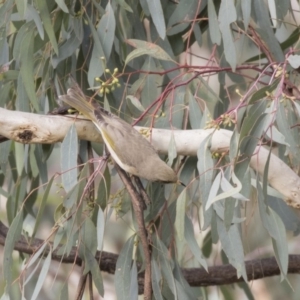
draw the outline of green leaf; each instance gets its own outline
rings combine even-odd
[[[214,162],[210,151],[211,143],[211,134],[204,139],[199,148],[197,152],[198,161],[197,166],[199,174],[200,182],[199,187],[200,195],[200,199],[202,202],[203,207],[205,207],[209,196],[213,181],[213,174]],[[210,225],[212,214],[212,207],[205,212],[204,217],[204,224],[202,229],[204,230]]]
[[[38,259],[42,259],[42,254],[47,246],[47,244],[45,241],[38,249],[30,258],[28,262],[25,266],[26,269],[29,269]],[[30,272],[33,273],[35,272]],[[27,280],[28,282],[28,279]]]
[[[116,264],[115,279],[115,286],[117,297],[118,300],[124,300],[126,299],[131,300],[130,295],[131,277],[129,276],[131,268],[132,262],[132,257],[135,235],[133,235],[127,240],[120,253]]]
[[[201,123],[201,121],[203,114],[199,104],[196,100],[195,98],[189,90],[188,90],[186,94],[187,100],[188,98],[189,108],[189,119],[191,126],[192,129],[200,129]]]
[[[77,163],[78,143],[78,139],[75,125],[73,124],[70,128],[61,145],[61,165],[62,179],[62,183],[66,192],[71,191],[73,187],[77,184]]]
[[[138,49],[133,50],[126,58],[125,63],[126,66],[132,59],[139,57],[143,55],[148,55],[154,58],[161,60],[169,61],[174,62],[174,60],[159,46],[153,43],[147,42],[140,40],[133,39],[129,39],[125,41],[133,47]]]
[[[184,226],[185,214],[185,209],[187,196],[186,193],[186,189],[183,189],[183,190],[180,194],[177,199],[176,206],[176,212],[175,227],[179,241],[183,240],[184,236],[184,230],[185,224]]]
[[[153,294],[156,300],[163,300],[160,287],[160,282],[162,278],[160,270],[157,263],[152,256],[151,261],[151,268],[152,282]]]
[[[288,250],[288,246],[286,232],[285,228],[282,221],[278,215],[273,211],[272,212],[275,225],[276,223],[277,234],[276,239],[272,238],[272,242],[276,258],[282,274],[281,275],[282,280],[286,278],[288,270],[289,254]]]
[[[208,270],[208,268],[207,263],[201,251],[200,247],[199,247],[195,238],[195,236],[194,229],[191,221],[186,215],[185,218],[185,239],[191,251],[195,257],[196,259],[207,272]]]
[[[263,225],[268,232],[272,238],[272,241],[275,254],[277,260],[283,277],[285,278],[287,274],[288,262],[288,253],[286,233],[284,225],[282,221],[275,211],[269,207],[265,203],[266,195],[266,191],[263,191],[257,177],[256,188],[257,186],[258,201],[260,216]],[[268,166],[269,161],[266,165],[265,172],[266,174]],[[268,176],[264,173],[264,177]],[[266,184],[264,181],[264,187]],[[266,179],[263,180],[266,181]]]
[[[108,61],[111,53],[114,40],[115,36],[116,21],[115,20],[114,12],[110,3],[109,1],[108,3],[105,10],[105,14],[102,16],[98,26],[97,30],[102,47],[103,50],[105,55],[106,61]]]
[[[43,284],[47,276],[51,263],[52,252],[50,250],[46,258],[40,271],[39,276],[32,295],[31,298],[33,300],[37,299],[38,295],[41,290],[43,286]]]
[[[228,258],[230,263],[236,268],[237,272],[237,277],[242,276],[245,281],[247,281],[247,275],[245,266],[244,261],[244,251],[240,235],[240,232],[237,224],[233,224],[227,232],[224,224],[221,219],[217,216],[217,227],[218,233],[222,246],[222,248]]]
[[[82,237],[82,242],[84,243],[85,247],[85,249],[88,249],[91,253],[94,256],[97,250],[97,238],[96,240],[97,235],[97,231],[95,226],[91,219],[87,217],[85,220],[81,229]]]
[[[248,199],[239,193],[242,189],[242,185],[238,178],[235,175],[233,171],[232,174],[232,178],[231,178],[234,185],[233,187],[228,180],[225,177],[222,172],[219,172],[217,176],[216,177],[211,189],[208,200],[205,206],[206,211],[214,202],[215,202],[219,200],[224,199],[231,197],[233,197],[237,199],[247,201]],[[217,194],[218,192],[220,186],[223,193]]]
[[[55,0],[55,1],[61,10],[66,13],[69,13],[68,7],[66,5],[64,0]]]
[[[93,281],[97,289],[99,294],[103,297],[104,296],[104,292],[103,281],[100,269],[99,264],[90,250],[86,247],[85,246],[84,253],[84,260],[86,265],[86,269],[91,271],[92,275]]]
[[[21,17],[24,17],[25,13],[25,12],[27,9],[27,1],[21,0],[17,0],[15,1],[17,9],[17,10]]]
[[[280,62],[280,61],[284,61],[284,55],[282,51],[278,41],[273,30],[272,26],[270,22],[269,12],[266,8],[266,6],[265,2],[258,0],[253,0],[254,13],[253,16],[254,22],[256,22],[258,26],[256,30],[259,36],[264,42],[273,57],[273,59]]]
[[[13,12],[13,6],[15,5],[15,1],[13,0],[8,0],[4,2],[3,3],[0,8],[0,27],[1,27],[9,21],[7,20],[10,20],[12,12]]]
[[[183,31],[187,28],[194,19],[195,17],[195,13],[197,10],[199,3],[197,0],[186,0],[184,1],[179,1],[179,2],[176,6],[176,8],[169,19],[167,27],[168,28],[167,33],[169,35],[174,35]],[[202,7],[200,5],[200,12]],[[204,1],[202,4],[204,7]],[[184,23],[183,20],[187,20]]]
[[[173,163],[174,159],[176,159],[177,155],[176,144],[173,132],[171,133],[171,137],[168,148],[168,165],[170,165],[170,167]]]
[[[93,40],[93,48],[91,57],[89,65],[88,76],[88,81],[90,86],[94,86],[94,81],[96,77],[101,77],[103,74],[106,67],[106,61],[104,61],[105,57],[104,51],[98,34],[94,27],[94,25],[88,15],[85,15],[86,20],[87,19],[92,36]]]
[[[278,17],[276,11],[276,7],[275,0],[268,0],[268,5],[269,11],[271,18],[270,18],[273,24],[273,27],[276,28],[278,23],[277,21]]]
[[[62,287],[59,294],[59,300],[62,300],[69,299],[68,286],[68,282],[65,282]]]
[[[139,100],[139,99],[134,96],[130,95],[127,95],[126,98],[127,99],[130,101],[133,106],[137,108],[140,112],[144,112],[145,110],[145,109]]]
[[[277,109],[276,120],[280,133],[284,136],[286,141],[290,146],[287,150],[292,154],[293,158],[297,164],[300,164],[299,149],[300,144],[297,138],[298,134],[298,129],[296,128],[291,128],[293,122],[290,121],[292,121],[288,114],[291,112],[292,108],[289,103],[284,104],[284,103],[279,102]],[[288,107],[289,112],[287,110]]]
[[[47,1],[43,1],[35,0],[35,4],[37,7],[37,8],[39,11],[46,33],[47,33],[52,46],[56,54],[58,55],[58,47],[51,20],[47,4]]]
[[[6,287],[5,290],[8,294],[11,288],[12,281],[13,265],[14,267],[12,255],[13,253],[15,243],[19,238],[21,235],[23,220],[23,211],[19,211],[9,228],[7,234],[4,247],[3,264],[3,276]]]
[[[154,244],[153,251],[153,255],[158,258],[159,263],[163,277],[163,281],[165,280],[167,285],[169,289],[175,297],[175,299],[179,299],[177,293],[174,275],[173,274],[173,262],[169,257],[168,250],[162,241],[156,236],[155,236],[153,240]]]
[[[6,165],[8,161],[8,157],[9,155],[12,142],[11,140],[4,142],[0,144],[0,167],[3,171],[4,170],[6,169]]]
[[[43,215],[47,202],[50,190],[52,186],[55,176],[53,176],[48,183],[45,191],[41,202],[39,206],[38,212],[37,214],[35,223],[32,235],[32,238],[34,238],[43,216]]]
[[[109,199],[111,182],[111,178],[108,167],[106,167],[102,178],[100,182],[98,187],[96,203],[100,205],[100,206],[103,211],[106,207]]]
[[[247,29],[250,21],[251,13],[251,1],[245,0],[241,0],[241,6],[242,10],[243,18],[245,29],[246,31]]]
[[[224,47],[225,56],[227,61],[230,65],[233,70],[235,70],[237,62],[237,58],[236,51],[232,34],[230,26],[231,24],[232,23],[236,21],[237,17],[236,11],[233,0],[224,0],[226,1],[221,1],[221,3],[219,13],[220,30],[222,34],[222,38]]]
[[[52,65],[54,69],[58,67],[59,63],[65,60],[73,54],[74,54],[80,45],[82,41],[82,38],[78,38],[74,30],[69,34],[68,39],[67,39],[62,42],[60,46],[59,44],[58,54],[53,55],[52,61]]]
[[[161,2],[160,0],[147,0],[147,2],[152,19],[158,33],[161,38],[161,39],[165,39],[166,33],[166,28],[163,11],[162,7]]]
[[[35,85],[34,78],[35,80],[34,67],[34,25],[32,21],[24,24],[18,32],[17,35],[13,51],[14,60],[20,61],[20,72],[24,86],[31,103],[37,112],[39,110],[39,106],[35,91]]]
[[[138,298],[139,293],[138,292],[138,275],[137,270],[136,261],[133,261],[133,262],[130,275],[131,279],[130,284],[130,299],[135,300],[139,299]]]
[[[103,244],[103,240],[105,228],[105,217],[103,212],[100,206],[98,210],[97,223],[97,248],[98,250],[102,250]]]
[[[208,6],[208,12],[209,30],[210,38],[212,42],[218,45],[220,45],[221,41],[221,35],[219,27],[219,24],[216,12],[215,10],[215,6],[213,1],[208,1],[207,8]]]
[[[38,166],[39,174],[40,179],[41,177],[42,183],[47,183],[48,181],[47,164],[46,165],[44,160],[43,162],[43,154],[42,145],[36,143],[34,152],[36,160]]]
[[[131,13],[133,13],[133,11],[131,7],[124,1],[126,0],[116,0],[116,1],[120,6],[121,7],[125,10]]]

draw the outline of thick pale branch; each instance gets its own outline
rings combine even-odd
[[[40,143],[49,144],[62,141],[70,126],[75,123],[79,138],[96,142],[102,142],[101,136],[93,124],[82,117],[71,116],[41,115],[7,110],[0,107],[0,135],[4,136],[9,139],[22,143]],[[175,140],[178,155],[196,156],[199,146],[208,135],[212,134],[211,145],[211,151],[216,152],[224,152],[229,149],[232,132],[224,129],[218,130],[211,129],[205,130],[175,130],[157,129],[153,128],[151,135],[151,142],[158,152],[167,154],[172,133]],[[287,203],[296,208],[300,208],[300,179],[297,174],[275,155],[271,154],[268,176],[268,180],[271,185],[284,196]],[[255,154],[251,158],[250,166],[262,175],[268,158],[269,151],[263,147],[256,147]],[[142,127],[134,127],[139,131]]]

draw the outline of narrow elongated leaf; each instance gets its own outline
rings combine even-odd
[[[195,17],[196,13],[199,3],[197,0],[186,0],[184,1],[180,1],[176,7],[176,8],[169,19],[167,27],[168,27],[167,35],[174,35],[183,31],[187,28]],[[204,2],[201,2],[202,5],[205,5]],[[182,22],[182,20],[187,20],[186,22]],[[202,7],[203,6],[200,6],[200,12]],[[190,22],[187,21],[190,20]]]
[[[237,62],[237,58],[236,51],[232,34],[230,26],[231,24],[232,23],[236,21],[237,17],[236,11],[233,0],[224,0],[226,1],[221,1],[221,3],[219,13],[220,30],[222,34],[222,38],[224,47],[225,56],[228,63],[229,63],[233,70],[235,70]]]
[[[5,291],[6,289],[6,293],[9,293],[11,287],[12,281],[12,279],[13,265],[14,267],[12,255],[13,253],[15,243],[19,238],[21,234],[23,218],[23,211],[20,211],[13,220],[12,224],[10,226],[6,237],[4,249],[3,268],[3,276],[6,286]]]
[[[165,39],[166,33],[166,28],[163,11],[162,7],[161,2],[160,0],[147,0],[147,2],[151,16],[157,31],[161,39]]]
[[[191,251],[197,260],[206,271],[208,270],[207,262],[206,261],[201,251],[200,247],[199,247],[195,238],[195,235],[193,226],[191,221],[186,215],[185,220],[185,235],[184,233],[185,239]]]
[[[34,238],[38,227],[39,227],[40,223],[42,219],[43,215],[45,209],[49,194],[50,190],[51,189],[54,178],[54,175],[50,180],[47,186],[45,191],[41,202],[39,205],[38,214],[37,212],[36,220],[32,235],[32,238]]]
[[[168,258],[169,257],[168,250],[165,246],[163,242],[157,237],[155,237],[154,242],[154,246],[156,250],[155,252],[154,250],[154,255],[158,257],[161,270],[163,277],[163,279],[167,281],[167,284],[169,289],[172,293],[174,295],[175,299],[178,298],[176,287],[175,280],[172,270],[173,270],[173,261]],[[167,298],[170,299],[172,298]]]
[[[46,258],[40,271],[39,276],[32,295],[31,298],[33,300],[37,299],[38,295],[41,290],[43,286],[43,284],[46,278],[51,264],[51,259],[52,253],[50,250]]]
[[[87,249],[92,253],[90,254],[95,255],[97,248],[97,241],[96,236],[97,238],[97,232],[94,224],[90,218],[86,218],[83,225],[81,229],[82,235],[82,239],[86,249]]]
[[[162,277],[161,274],[160,270],[156,261],[155,261],[152,256],[151,263],[151,268],[152,282],[153,294],[156,300],[163,300],[162,293],[161,295],[160,282]]]
[[[277,39],[274,33],[270,20],[269,15],[269,11],[267,10],[266,5],[264,1],[257,0],[253,0],[254,14],[253,13],[254,21],[258,24],[259,28],[256,30],[260,37],[264,42],[271,54],[276,61],[284,61],[284,55]]]
[[[205,208],[208,199],[213,181],[213,172],[214,162],[210,150],[211,140],[211,136],[204,139],[199,148],[197,152],[197,156],[198,160],[197,166],[199,174],[200,182],[199,187],[200,195],[200,199],[202,202],[202,204]],[[210,226],[211,219],[212,215],[212,209],[210,208],[205,212],[204,217],[204,221],[203,230]]]
[[[183,189],[177,200],[176,209],[176,213],[175,226],[178,238],[180,241],[183,240],[184,236],[184,226],[185,214],[186,196],[186,189]]]
[[[272,238],[273,247],[275,252],[275,255],[279,265],[282,274],[282,278],[286,278],[287,273],[288,261],[288,251],[286,237],[286,231],[283,223],[281,219],[276,212],[265,204],[266,194],[266,188],[262,189],[257,179],[257,186],[258,198],[259,210],[261,218],[263,225],[266,229]],[[265,173],[267,173],[267,169],[268,163],[266,165],[266,169]],[[268,175],[264,174],[264,178]],[[266,181],[266,179],[263,180]]]
[[[251,1],[245,0],[241,0],[241,6],[243,15],[243,19],[245,28],[246,31],[247,29],[250,21],[251,13]]]
[[[115,35],[116,22],[115,19],[114,12],[113,10],[110,2],[109,1],[106,7],[105,12],[106,13],[102,17],[99,23],[97,30],[102,47],[103,50],[105,55],[107,62],[109,58],[111,53],[112,48]]]
[[[30,268],[38,259],[40,259],[43,252],[47,245],[47,243],[43,243],[43,245],[41,245],[37,251],[31,256],[29,262],[25,265],[26,269]]]
[[[47,3],[46,1],[42,1],[36,0],[35,3],[39,11],[39,13],[43,22],[44,27],[46,32],[48,35],[49,39],[56,54],[58,54],[58,47],[51,20],[48,8]]]
[[[203,114],[201,108],[200,110],[200,106],[190,91],[188,89],[186,96],[188,100],[189,106],[189,119],[192,129],[200,129],[202,116]]]
[[[277,20],[278,16],[277,18],[276,7],[275,0],[268,0],[269,12],[270,12],[271,20],[273,24],[274,28],[278,27],[277,26]]]
[[[64,11],[65,13],[69,13],[68,7],[66,5],[64,0],[55,0],[55,1],[63,12]]]
[[[89,66],[88,77],[88,81],[90,86],[94,86],[94,81],[96,77],[101,77],[104,72],[106,66],[106,62],[104,61],[105,57],[104,51],[98,34],[94,27],[94,25],[90,18],[89,19],[88,15],[85,16],[88,22],[91,32],[93,39],[93,48]]]
[[[169,143],[168,152],[168,160],[169,158],[168,165],[170,165],[171,166],[174,160],[177,156],[176,144],[173,132],[172,131],[171,138]]]
[[[289,252],[288,251],[288,246],[286,234],[286,231],[283,223],[279,216],[272,210],[272,212],[277,231],[277,235],[276,239],[272,239],[272,242],[276,258],[280,267],[281,273],[281,280],[286,279],[288,268],[289,257],[288,256]]]
[[[121,300],[126,300],[126,299],[130,300],[130,285],[131,287],[130,281],[131,279],[129,275],[131,271],[132,259],[133,244],[135,237],[134,235],[127,240],[121,251],[116,264],[115,281],[115,286],[116,290],[117,298]]]
[[[139,299],[138,298],[138,276],[136,263],[134,260],[133,262],[130,275],[131,279],[130,284],[130,299],[135,300]]]
[[[105,228],[105,217],[103,212],[100,206],[98,210],[97,223],[97,248],[98,250],[102,250],[103,244],[103,240]]]
[[[77,161],[78,143],[78,139],[75,125],[72,125],[70,128],[61,145],[61,165],[62,179],[62,183],[67,193],[77,184]]]
[[[68,286],[68,282],[65,282],[62,287],[60,291],[59,298],[59,300],[62,300],[69,299]]]
[[[82,41],[82,39],[78,38],[78,37],[74,31],[73,30],[70,34],[69,38],[66,40],[60,45],[59,46],[59,51],[57,55],[53,55],[52,62],[53,68],[57,68],[58,64],[64,60],[69,57],[74,53],[81,43]]]
[[[85,246],[84,253],[84,260],[86,265],[86,269],[91,271],[92,275],[93,281],[97,289],[99,294],[103,297],[104,293],[103,281],[99,265],[97,261],[91,251],[86,247]]]
[[[221,35],[219,27],[219,24],[217,16],[215,9],[214,2],[209,0],[207,5],[208,7],[208,12],[209,28],[210,38],[212,42],[218,45],[220,45],[221,41]]]
[[[126,65],[133,59],[139,57],[143,55],[148,55],[157,59],[174,62],[174,60],[159,46],[153,43],[147,42],[140,40],[132,39],[128,39],[126,42],[133,47],[138,48],[129,53],[127,57],[126,56],[125,65]]]
[[[247,282],[247,277],[246,270],[244,262],[244,251],[241,239],[239,230],[238,229],[237,224],[233,224],[227,231],[223,222],[218,216],[217,219],[217,227],[218,233],[222,246],[222,248],[228,258],[230,263],[236,268],[238,279],[241,275]]]
[[[25,23],[18,32],[15,43],[13,51],[13,55],[15,59],[20,61],[21,64],[20,69],[20,73],[22,77],[23,83],[28,96],[34,108],[39,112],[39,107],[35,91],[35,88],[34,77],[35,79],[34,70],[34,24],[32,20],[31,22]]]

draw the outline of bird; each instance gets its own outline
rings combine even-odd
[[[178,178],[174,170],[163,161],[149,141],[145,138],[129,124],[122,119],[102,108],[98,102],[93,99],[86,97],[78,85],[74,85],[67,90],[67,94],[59,96],[59,99],[79,112],[92,121],[101,134],[104,142],[113,159],[122,169],[128,173],[152,182],[175,183],[181,183]]]

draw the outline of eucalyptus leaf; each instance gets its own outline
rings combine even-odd
[[[132,39],[128,39],[130,40],[127,40],[127,43],[133,47],[138,48],[134,50],[126,57],[125,64],[126,65],[133,59],[139,57],[143,55],[148,55],[157,59],[169,61],[174,62],[174,61],[162,48],[157,45],[152,43],[139,40]]]
[[[78,144],[78,140],[76,128],[73,124],[70,128],[61,145],[61,163],[62,181],[64,188],[67,192],[71,191],[73,187],[77,184],[77,162]]]
[[[150,13],[156,28],[162,40],[163,39],[164,39],[166,35],[166,28],[163,11],[161,1],[159,0],[147,0],[147,2],[149,9]]]
[[[51,261],[52,253],[50,250],[46,258],[40,271],[39,275],[35,288],[31,297],[33,300],[37,299],[38,295],[40,292],[46,279],[50,267]]]
[[[132,259],[133,244],[135,237],[136,236],[131,236],[127,241],[123,247],[119,255],[116,265],[115,280],[115,284],[116,292],[118,299],[126,299],[131,300],[130,296],[131,277],[128,275],[131,273]]]
[[[186,197],[186,189],[183,189],[177,200],[176,209],[176,213],[175,226],[177,234],[179,240],[183,240],[184,236],[184,225],[185,215]]]

